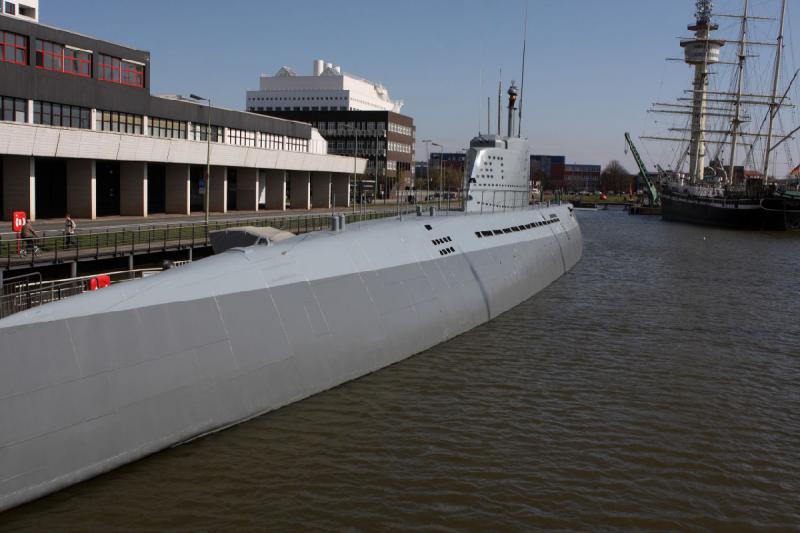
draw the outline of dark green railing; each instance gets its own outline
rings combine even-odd
[[[9,269],[39,266],[79,261],[93,260],[204,247],[210,246],[208,235],[210,232],[243,226],[272,227],[298,234],[330,228],[330,213],[314,213],[294,216],[276,216],[257,218],[242,218],[211,221],[207,228],[204,222],[142,225],[122,227],[89,229],[80,231],[71,238],[62,234],[45,233],[42,237],[29,239],[8,238],[9,234],[4,235],[5,239],[0,241],[0,268]],[[366,220],[395,216],[396,211],[388,210],[350,211],[344,212],[349,223]]]

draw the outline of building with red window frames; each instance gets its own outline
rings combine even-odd
[[[25,211],[31,219],[62,218],[68,211],[73,217],[86,218],[115,215],[144,216],[153,213],[189,214],[203,210],[208,192],[212,211],[286,209],[288,200],[292,208],[330,207],[335,197],[337,205],[349,205],[354,158],[329,154],[327,140],[308,123],[207,106],[206,102],[150,94],[150,52],[38,24],[38,2],[27,0],[23,3],[0,0],[5,15],[0,19],[0,219],[9,220],[13,211]],[[211,185],[205,177],[208,139],[211,143]],[[358,173],[366,170],[366,159],[355,159]]]

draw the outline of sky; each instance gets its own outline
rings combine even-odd
[[[500,68],[505,92],[510,80],[521,81],[525,0],[408,0],[388,2],[353,0],[334,2],[327,0],[282,1],[266,0],[40,0],[40,22],[150,51],[153,94],[200,94],[227,108],[244,110],[246,90],[257,88],[260,73],[273,74],[282,66],[290,66],[300,74],[311,74],[313,60],[319,58],[341,65],[344,71],[385,84],[391,98],[405,101],[402,112],[414,118],[418,140],[431,139],[453,152],[466,146],[479,129],[486,131],[486,99],[491,96],[494,115]],[[527,54],[523,106],[523,135],[529,138],[532,153],[566,155],[568,163],[605,164],[616,158],[631,171],[636,164],[624,151],[623,133],[657,133],[656,117],[646,112],[652,102],[676,99],[691,81],[689,67],[667,59],[681,56],[678,37],[687,35],[686,25],[693,20],[694,0],[528,0]],[[642,151],[651,164],[668,158],[672,149],[647,145]],[[775,15],[775,0],[750,0],[753,13]],[[742,0],[716,0],[717,12],[740,11]],[[416,159],[425,159],[425,145],[418,142]],[[788,32],[796,21],[790,3]],[[724,29],[735,29],[733,19],[724,19]],[[775,22],[765,22],[764,37],[768,36]]]

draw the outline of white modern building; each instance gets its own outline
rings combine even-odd
[[[16,0],[0,0],[0,14],[5,16],[14,17],[33,22],[38,22],[39,18],[39,0],[23,0],[21,3]]]
[[[313,64],[313,75],[298,75],[293,69],[284,66],[273,76],[261,75],[259,89],[247,91],[246,108],[257,112],[272,111],[388,111],[399,114],[404,102],[391,100],[388,91],[381,83],[370,81],[342,72],[341,67],[317,58]]]

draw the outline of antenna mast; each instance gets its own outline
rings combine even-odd
[[[523,46],[522,61],[522,69],[519,103],[518,137],[521,137],[522,116],[523,104],[525,73],[525,66],[527,34],[528,16],[528,2],[526,1],[525,7],[524,24]]]
[[[481,116],[482,110],[479,108],[482,107],[482,102],[483,80],[483,70],[481,67],[479,78],[479,103],[477,119],[478,119],[478,135],[481,136]]]
[[[784,27],[786,7],[786,0],[782,0],[779,34],[777,38],[776,58],[774,70],[771,99],[768,114],[769,120],[765,154],[764,159],[764,166],[763,177],[765,184],[768,179],[769,162],[770,154],[772,148],[772,139],[774,119],[780,106],[776,101],[777,91],[780,75],[780,71],[784,34]]]
[[[500,69],[498,84],[497,114],[497,135],[500,136],[502,135],[501,128],[502,128],[501,123],[502,94],[502,69]]]
[[[491,135],[491,116],[490,118],[491,110],[491,97],[487,97],[487,134]]]

